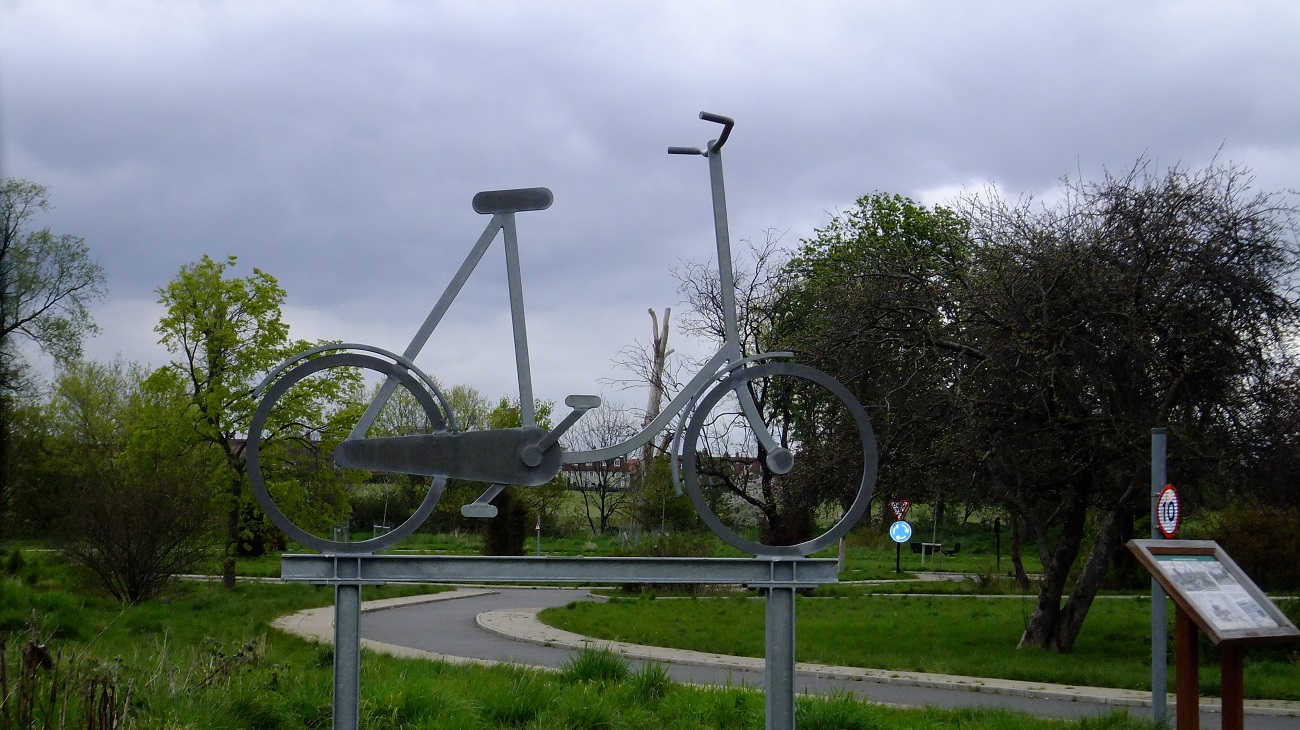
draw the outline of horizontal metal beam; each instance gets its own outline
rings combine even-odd
[[[838,582],[838,561],[834,559],[775,558],[521,557],[367,555],[283,555],[282,576],[284,580],[334,584],[345,583],[430,582],[501,583],[528,582],[561,583],[677,583],[739,584],[757,587],[807,587]]]

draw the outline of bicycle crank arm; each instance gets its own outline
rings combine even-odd
[[[525,464],[519,456],[527,447],[536,447],[548,433],[545,429],[533,427],[453,433],[449,432],[393,437],[345,440],[334,452],[335,462],[341,467],[384,472],[444,477],[501,484],[536,486],[549,482],[561,469],[563,448],[553,443],[541,453],[541,461],[533,467]]]

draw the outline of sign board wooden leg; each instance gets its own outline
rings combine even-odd
[[[1199,666],[1198,662],[1199,640],[1198,628],[1188,613],[1179,606],[1176,611],[1175,633],[1176,681],[1176,730],[1199,730]]]
[[[1220,644],[1221,658],[1221,686],[1222,720],[1221,726],[1223,730],[1243,730],[1244,722],[1243,652],[1241,646],[1225,643]]]

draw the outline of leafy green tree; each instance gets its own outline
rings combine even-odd
[[[834,302],[836,306],[791,319],[786,341],[814,349],[827,369],[855,385],[878,414],[890,408],[904,415],[902,422],[879,418],[883,441],[894,439],[886,469],[930,471],[930,479],[972,484],[972,495],[1005,508],[1039,554],[1045,572],[1021,644],[1068,652],[1126,534],[1147,508],[1149,428],[1168,425],[1175,443],[1170,466],[1186,483],[1221,488],[1244,476],[1226,465],[1247,463],[1260,383],[1266,382],[1300,323],[1300,307],[1290,288],[1298,264],[1292,209],[1280,196],[1251,191],[1249,173],[1233,165],[1156,173],[1141,159],[1128,173],[1093,183],[1066,181],[1058,202],[1038,207],[991,193],[962,200],[955,215],[877,196],[806,244],[794,270],[808,297],[795,303]],[[891,222],[915,217],[951,221],[952,236],[909,238]]]
[[[236,557],[242,550],[264,545],[270,527],[246,487],[245,436],[256,405],[250,394],[263,375],[295,352],[308,348],[311,343],[289,340],[288,324],[283,323],[281,309],[285,294],[274,277],[256,268],[250,276],[237,278],[227,275],[237,262],[234,256],[218,262],[205,255],[199,262],[182,267],[176,278],[157,291],[166,312],[155,329],[162,343],[176,356],[169,367],[181,380],[192,405],[190,427],[196,439],[220,454],[223,466],[215,503],[225,516],[225,554],[223,562],[223,584],[234,586]],[[279,408],[265,429],[264,448],[272,449],[276,441],[293,441],[306,449],[330,421],[325,404],[345,402],[347,383],[322,376],[295,390],[301,394]]]
[[[928,208],[902,196],[876,193],[864,197],[805,242],[787,268],[794,282],[783,297],[780,339],[813,365],[831,373],[853,390],[869,411],[876,433],[881,463],[874,498],[881,505],[893,499],[930,499],[941,513],[947,500],[975,498],[968,490],[970,469],[963,450],[953,448],[949,426],[952,415],[954,372],[960,371],[963,354],[959,288],[972,256],[966,221],[944,206]],[[837,454],[845,453],[853,444],[824,441],[815,443],[813,458],[821,464],[818,471],[838,469]],[[924,493],[922,485],[949,485],[946,493]],[[881,509],[881,519],[893,520],[887,509]]]
[[[641,526],[646,532],[659,534],[702,530],[704,526],[686,494],[677,494],[671,472],[669,457],[665,452],[652,457],[650,464],[642,466],[639,489],[632,495],[629,509],[634,523]]]
[[[21,337],[63,363],[78,357],[83,336],[96,330],[88,305],[104,295],[104,275],[101,267],[93,261],[82,237],[52,234],[49,228],[34,229],[35,219],[50,208],[47,188],[29,181],[8,178],[0,182],[0,526],[11,521],[7,518],[13,506],[9,484],[10,450],[15,392],[25,385],[27,366],[17,348]]]
[[[146,377],[142,368],[119,360],[108,364],[77,362],[67,364],[57,379],[49,404],[47,421],[55,445],[50,454],[62,463],[68,486],[60,530],[63,552],[98,578],[109,592],[123,602],[133,603],[153,597],[178,573],[188,572],[211,556],[213,523],[207,479],[212,470],[207,453],[193,449],[194,444],[182,427],[190,404],[178,380]]]

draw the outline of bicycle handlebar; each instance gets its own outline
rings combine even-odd
[[[732,118],[717,114],[701,111],[698,117],[703,120],[724,125],[723,131],[717,139],[710,142],[706,150],[690,147],[668,147],[668,153],[682,155],[701,155],[705,156],[714,151],[720,150],[727,140],[735,122]]]
[[[723,131],[716,141],[710,142],[709,151],[719,150],[725,144],[735,122],[732,118],[712,113],[701,111],[699,114],[699,119],[724,125]]]

